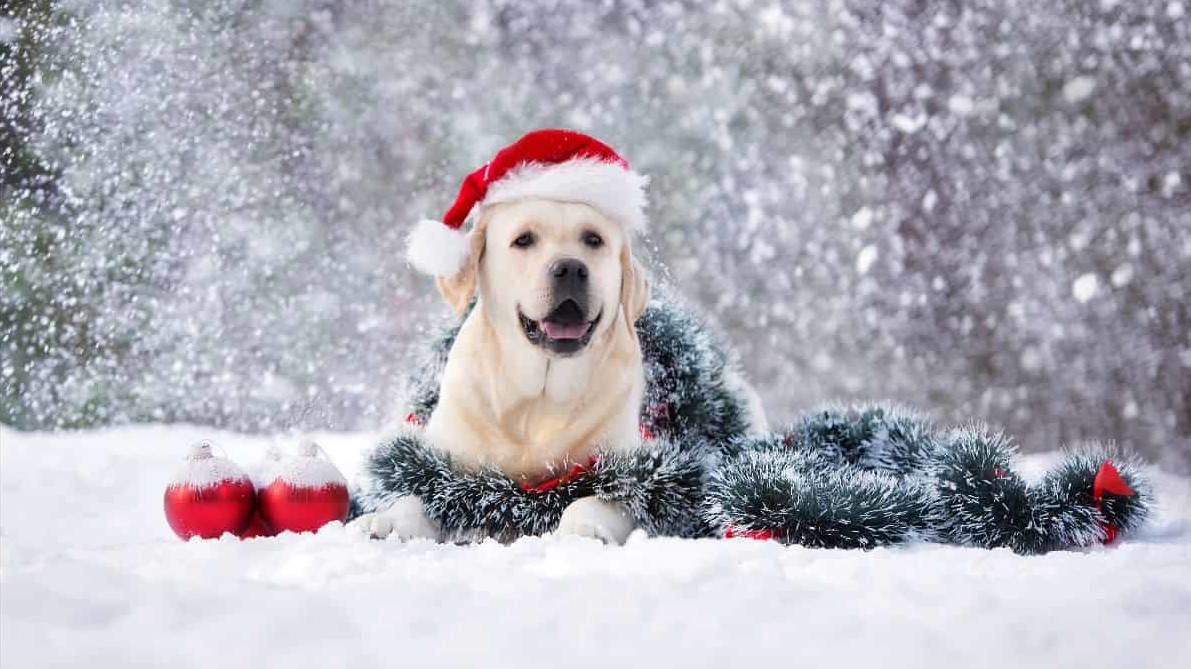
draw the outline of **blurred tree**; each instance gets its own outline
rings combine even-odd
[[[30,390],[40,387],[58,388],[71,369],[84,365],[97,353],[98,344],[90,333],[94,302],[71,280],[72,268],[64,261],[71,243],[56,182],[57,166],[41,157],[28,140],[42,130],[45,111],[36,104],[36,85],[45,74],[40,48],[50,33],[60,27],[49,1],[24,0],[6,4],[0,16],[0,141],[0,273],[0,361],[0,422],[29,427],[44,425],[47,412],[59,412],[53,424],[64,426],[88,424],[107,418],[103,408],[109,401],[100,391],[64,396],[55,390],[44,404],[34,399]]]

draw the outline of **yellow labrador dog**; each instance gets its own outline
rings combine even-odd
[[[425,439],[463,466],[496,468],[511,477],[535,482],[555,475],[570,464],[586,462],[595,451],[633,448],[639,444],[638,417],[645,382],[641,354],[634,325],[648,301],[649,289],[643,270],[633,257],[626,228],[590,205],[542,198],[529,198],[485,206],[468,235],[469,253],[463,270],[437,281],[443,296],[460,314],[467,313],[444,370],[438,403],[425,427]],[[620,505],[591,497],[576,500],[563,513],[558,532],[593,537],[609,543],[623,543],[634,525]],[[405,497],[386,509],[360,517],[356,522],[374,537],[438,538],[439,533],[417,498]]]

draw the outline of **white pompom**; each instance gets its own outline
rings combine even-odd
[[[440,221],[422,220],[417,223],[408,236],[406,258],[410,265],[420,272],[438,277],[451,277],[458,273],[466,264],[470,251],[466,233],[461,229],[451,229]]]

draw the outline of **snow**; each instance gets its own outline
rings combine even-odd
[[[933,190],[929,190],[924,196],[922,202],[922,208],[925,212],[929,213],[933,211],[938,202],[938,196],[937,192]]]
[[[857,254],[856,263],[856,269],[859,274],[866,274],[879,257],[879,250],[873,245],[867,245]]]
[[[1080,76],[1072,79],[1065,84],[1062,91],[1063,95],[1067,102],[1072,104],[1084,101],[1091,96],[1096,87],[1096,82],[1094,78],[1086,76]]]
[[[19,33],[20,28],[19,24],[15,19],[11,19],[7,17],[0,17],[0,44],[7,44],[15,41]]]
[[[975,106],[973,100],[967,96],[959,95],[952,95],[948,101],[948,107],[951,112],[961,116],[966,116],[971,114]]]
[[[897,114],[892,117],[892,125],[901,132],[908,134],[912,134],[923,128],[929,119],[924,115],[920,115],[912,116],[904,114]]]
[[[1119,288],[1125,286],[1132,280],[1134,272],[1131,264],[1127,262],[1120,265],[1114,269],[1111,275],[1111,282],[1113,286]]]
[[[981,667],[1179,666],[1191,647],[1191,481],[1154,470],[1159,506],[1153,523],[1137,537],[1114,547],[1025,558],[1006,552],[927,545],[859,552],[813,550],[750,540],[692,541],[631,537],[625,547],[608,547],[588,540],[551,537],[463,546],[370,541],[339,525],[313,535],[182,543],[171,534],[162,514],[160,494],[192,442],[211,437],[242,467],[261,460],[270,446],[290,445],[295,439],[245,436],[189,426],[144,426],[85,432],[21,433],[0,427],[0,660],[3,666],[474,666],[751,666],[764,661],[784,666]],[[379,434],[312,434],[350,479],[359,466],[360,454]],[[1026,470],[1041,471],[1048,455],[1028,458]]]
[[[1077,278],[1072,285],[1072,294],[1079,303],[1085,303],[1092,299],[1099,292],[1099,282],[1097,276],[1091,273],[1087,273]]]
[[[871,209],[867,207],[860,207],[851,217],[851,224],[858,230],[865,230],[872,224],[873,218],[873,213]]]

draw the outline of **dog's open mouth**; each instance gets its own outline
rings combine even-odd
[[[518,307],[518,316],[527,339],[532,343],[543,347],[555,353],[564,355],[577,352],[588,344],[602,315],[602,311],[592,320],[586,320],[584,311],[574,299],[566,299],[540,320],[529,319]]]

